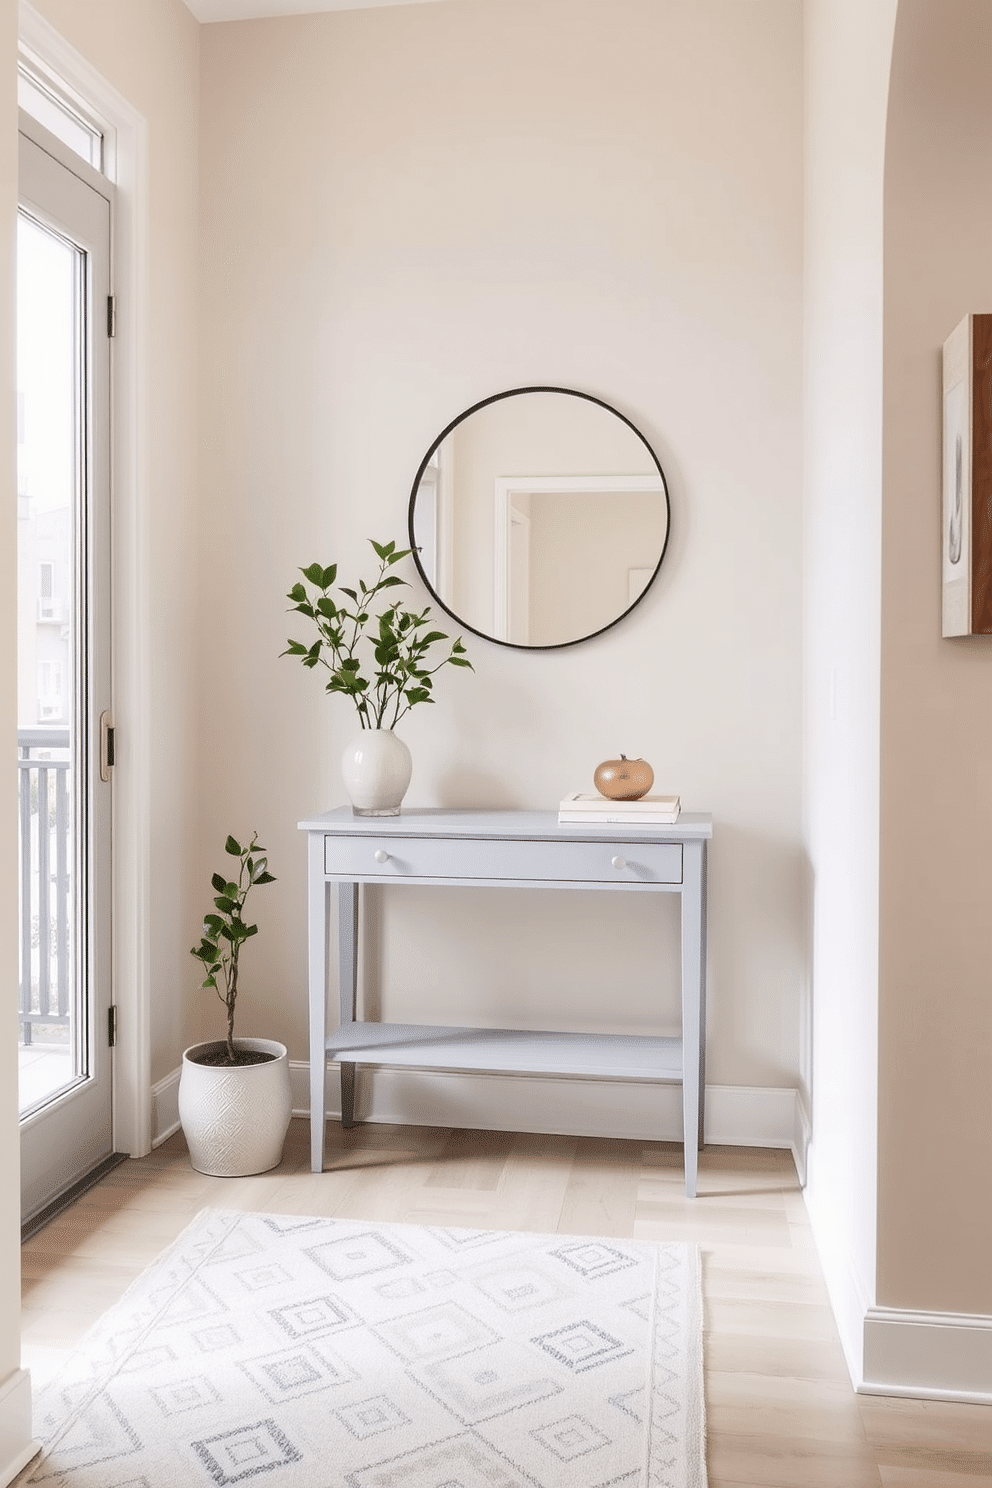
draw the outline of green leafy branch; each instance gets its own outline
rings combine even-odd
[[[352,603],[341,604],[331,596],[337,577],[337,564],[326,567],[314,563],[300,570],[307,584],[296,582],[288,594],[294,612],[301,613],[315,624],[319,637],[310,645],[290,639],[283,655],[297,656],[306,668],[324,667],[331,673],[324,691],[347,695],[354,703],[364,729],[391,729],[416,704],[434,702],[432,677],[445,665],[471,668],[460,637],[451,644],[450,651],[432,666],[430,652],[448,636],[432,627],[432,613],[429,606],[418,612],[404,609],[397,599],[375,613],[373,605],[384,592],[408,582],[390,570],[413,550],[397,550],[395,542],[382,544],[369,540],[379,560],[379,570],[371,585],[360,579],[358,589],[337,585],[338,592]],[[371,648],[374,668],[360,652]]]
[[[257,933],[257,925],[246,923],[243,917],[244,904],[253,886],[275,882],[275,877],[267,871],[266,849],[258,844],[256,832],[246,847],[229,835],[226,840],[225,852],[239,859],[238,879],[226,878],[223,873],[213,873],[211,882],[216,895],[213,901],[216,912],[207,914],[203,921],[201,943],[191,949],[191,954],[201,962],[206,972],[201,987],[214,989],[227,1010],[227,1054],[231,1065],[236,1062],[233,1042],[235,1009],[238,987],[239,958],[242,946]]]

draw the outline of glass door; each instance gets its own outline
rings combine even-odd
[[[110,185],[86,165],[67,165],[63,150],[32,123],[20,137],[17,255],[18,591],[19,1003],[19,1094],[22,1160],[22,1216],[28,1221],[108,1157],[113,1148],[110,1034],[111,982],[111,786],[105,743],[110,704],[110,533],[109,392]]]

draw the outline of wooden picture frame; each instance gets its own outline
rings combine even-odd
[[[942,534],[942,636],[992,635],[992,314],[972,313],[965,316],[943,345]]]

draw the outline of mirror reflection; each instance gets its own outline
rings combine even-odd
[[[669,532],[669,502],[662,469],[646,440],[622,415],[597,399],[567,389],[523,388],[500,394],[471,408],[444,431],[420,464],[410,503],[410,538],[423,578],[438,601],[460,624],[478,634],[511,646],[541,648],[573,644],[610,626],[636,604],[654,578],[664,554]]]

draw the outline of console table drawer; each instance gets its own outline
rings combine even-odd
[[[324,838],[324,873],[354,880],[448,879],[498,881],[676,884],[682,883],[683,847],[681,843],[635,843],[493,840],[373,835],[354,836],[327,834]]]

